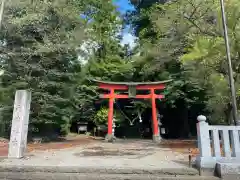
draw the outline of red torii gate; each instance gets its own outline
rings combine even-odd
[[[129,98],[146,99],[151,99],[152,109],[152,118],[153,136],[153,140],[157,142],[160,138],[156,108],[156,99],[163,99],[164,95],[161,94],[159,95],[155,93],[155,90],[161,90],[165,89],[165,84],[171,81],[171,80],[162,81],[154,82],[112,82],[96,80],[92,80],[98,83],[98,87],[101,89],[108,90],[109,92],[108,94],[104,94],[100,95],[101,98],[105,98],[109,99],[108,123],[108,132],[105,140],[112,141],[113,137],[112,132],[113,119],[114,99],[125,99]],[[136,90],[146,90],[150,91],[150,93],[146,95],[136,95]],[[128,95],[126,94],[115,94],[116,90],[128,90]]]

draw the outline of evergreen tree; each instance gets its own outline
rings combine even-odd
[[[126,54],[126,50],[120,44],[121,37],[119,36],[122,28],[122,21],[119,13],[113,3],[109,0],[103,1],[92,0],[90,1],[83,1],[81,5],[85,8],[83,14],[88,25],[89,29],[87,32],[88,36],[88,40],[95,44],[95,45],[91,54],[89,54],[87,63],[83,67],[84,80],[83,78],[78,88],[79,94],[79,99],[81,99],[81,108],[79,116],[80,120],[86,120],[93,121],[96,114],[99,109],[94,102],[102,102],[100,106],[106,104],[106,101],[100,101],[97,87],[95,83],[90,80],[95,79],[111,81],[130,81],[134,70],[131,63],[127,58]]]
[[[2,54],[1,68],[5,71],[1,78],[2,109],[1,113],[2,119],[8,127],[11,119],[13,100],[15,91],[19,89],[28,89],[32,91],[31,113],[29,130],[32,132],[45,133],[52,132],[64,134],[68,131],[70,123],[74,115],[78,110],[77,106],[74,100],[75,89],[79,78],[79,73],[81,69],[76,49],[84,38],[84,24],[80,17],[81,7],[73,0],[60,0],[56,1],[48,0],[40,0],[36,1],[30,0],[12,0],[7,3],[4,13],[3,28],[0,33],[2,45],[1,46],[1,56]]]

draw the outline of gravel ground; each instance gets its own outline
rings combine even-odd
[[[96,141],[89,143],[84,143],[78,146],[62,149],[41,150],[35,149],[27,153],[25,157],[21,159],[10,159],[1,157],[0,162],[0,179],[19,180],[44,180],[48,179],[65,180],[71,179],[82,180],[154,180],[185,180],[201,180],[199,179],[213,180],[218,179],[212,176],[204,177],[200,177],[197,170],[188,167],[188,154],[178,152],[166,147],[162,147],[153,143],[151,140],[121,140],[113,143],[107,143],[103,141]]]
[[[172,152],[171,149],[166,148],[162,148],[152,143],[152,141],[145,141],[141,140],[137,141],[126,141],[128,140],[114,143],[105,143],[100,141],[93,144],[87,144],[80,147],[77,147],[59,150],[33,151],[22,159],[4,159],[0,162],[0,166],[66,166],[89,167],[101,167],[130,168],[151,169],[174,168],[187,168],[188,163],[186,154],[181,154],[176,152]]]

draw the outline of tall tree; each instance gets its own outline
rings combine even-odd
[[[193,70],[192,76],[203,84],[207,90],[208,101],[206,103],[207,107],[211,114],[211,118],[214,123],[231,123],[232,116],[231,114],[232,108],[230,94],[228,72],[228,67],[226,59],[225,43],[224,43],[220,5],[218,1],[205,1],[208,3],[193,2],[191,7],[202,11],[202,13],[195,13],[195,19],[191,18],[193,23],[198,25],[197,27],[200,33],[193,33],[189,34],[188,39],[191,45],[187,53],[182,58],[185,67],[191,66]],[[239,81],[239,27],[240,10],[238,1],[232,0],[225,3],[228,30],[231,44],[231,52],[236,90],[237,92],[237,101],[240,102],[239,93],[240,82]],[[199,79],[200,76],[205,78]]]
[[[32,91],[31,117],[30,120],[30,131],[42,133],[49,132],[54,132],[63,134],[68,131],[71,119],[78,109],[74,99],[75,88],[81,70],[76,49],[84,38],[84,24],[79,15],[81,11],[78,1],[70,0],[60,0],[56,1],[48,0],[41,0],[37,1],[29,0],[12,0],[6,4],[3,23],[3,28],[0,33],[1,41],[1,68],[5,71],[1,78],[1,91],[4,95],[1,116],[8,126],[11,119],[11,111],[13,103],[14,92],[18,89],[28,89]]]
[[[187,137],[190,130],[189,128],[189,124],[195,125],[195,121],[191,116],[196,115],[196,109],[201,112],[204,106],[205,95],[204,88],[198,83],[189,78],[189,68],[184,67],[180,59],[186,52],[186,50],[189,46],[188,39],[188,35],[190,31],[198,33],[200,31],[195,27],[193,26],[189,20],[184,18],[183,14],[187,11],[193,10],[185,2],[183,6],[183,1],[176,2],[164,3],[158,3],[148,8],[141,10],[140,15],[149,21],[148,25],[142,27],[138,34],[140,46],[140,52],[141,56],[137,58],[135,64],[142,64],[142,74],[144,74],[144,78],[150,80],[173,79],[173,83],[168,86],[167,94],[165,103],[173,110],[177,111],[179,114],[178,118],[182,123],[178,125],[183,125],[181,135]],[[178,117],[170,117],[170,119],[176,118]],[[188,6],[190,8],[183,9]],[[193,119],[194,121],[189,121]]]
[[[134,70],[131,65],[127,58],[127,53],[125,49],[120,44],[121,39],[120,35],[122,27],[122,21],[119,13],[116,7],[111,0],[102,1],[100,0],[91,0],[89,1],[81,1],[81,5],[84,10],[82,14],[88,27],[86,33],[88,36],[88,41],[95,45],[90,47],[92,49],[90,54],[88,55],[87,62],[83,67],[83,73],[82,71],[84,77],[78,87],[78,91],[80,92],[78,99],[81,99],[81,108],[79,114],[80,120],[88,120],[92,121],[96,114],[98,109],[95,102],[99,101],[99,96],[96,85],[90,79],[98,79],[112,81],[126,81],[131,80],[132,74]],[[103,103],[100,105],[104,105],[104,101]]]

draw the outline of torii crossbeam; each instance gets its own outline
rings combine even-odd
[[[152,119],[153,139],[156,143],[160,140],[160,136],[157,117],[156,104],[156,99],[163,99],[165,95],[161,94],[156,94],[156,90],[161,90],[165,89],[166,85],[164,85],[172,80],[161,81],[155,82],[112,82],[96,80],[92,80],[97,83],[98,83],[98,87],[101,89],[108,90],[109,92],[108,94],[104,94],[100,95],[101,98],[105,98],[109,99],[108,123],[108,132],[105,140],[112,141],[113,139],[112,129],[113,121],[114,99],[125,99],[129,98],[146,99],[151,99],[152,109]],[[145,90],[149,91],[149,93],[145,95],[141,94],[136,94],[137,89],[138,90]],[[128,90],[128,94],[118,94],[115,92],[119,90]]]

